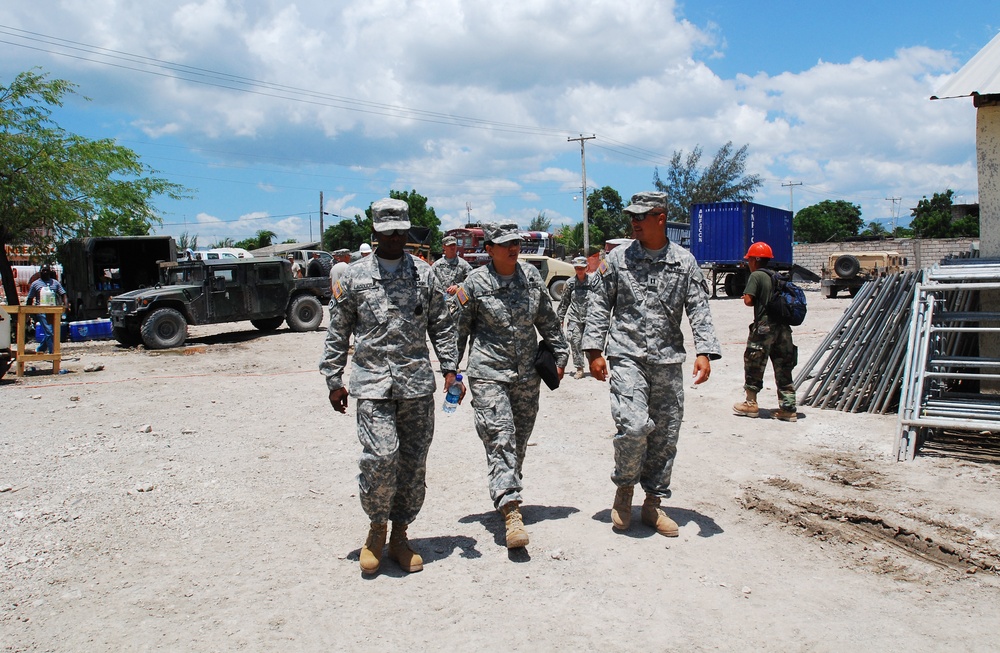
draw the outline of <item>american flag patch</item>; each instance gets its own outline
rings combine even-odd
[[[464,288],[460,286],[456,293],[456,296],[460,304],[463,306],[469,301],[469,297]]]
[[[333,289],[333,294],[334,298],[338,301],[344,296],[345,292],[339,280],[334,283]]]
[[[609,268],[605,260],[602,260],[600,264],[597,268],[597,270],[602,276],[608,272]]]

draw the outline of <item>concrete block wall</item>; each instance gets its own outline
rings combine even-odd
[[[832,253],[840,251],[897,251],[908,260],[905,270],[917,270],[928,267],[949,256],[956,257],[968,254],[973,243],[979,243],[979,238],[954,238],[952,239],[890,239],[874,241],[815,243],[802,243],[793,245],[793,262],[820,275]]]

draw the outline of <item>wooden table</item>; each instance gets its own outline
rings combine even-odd
[[[61,320],[65,307],[59,305],[55,306],[23,305],[3,305],[2,308],[10,315],[16,315],[16,338],[17,342],[16,357],[16,376],[21,378],[24,374],[24,367],[25,363],[37,361],[51,361],[53,366],[52,373],[59,374],[61,355]],[[53,331],[53,353],[25,353],[26,340],[25,335],[27,315],[39,315],[40,314],[51,316],[49,321]]]

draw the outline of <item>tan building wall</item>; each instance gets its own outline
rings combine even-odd
[[[793,262],[820,275],[831,254],[840,251],[896,251],[907,260],[906,270],[917,270],[931,266],[946,257],[956,257],[969,254],[971,244],[980,242],[978,238],[956,238],[952,239],[889,239],[877,241],[870,241],[797,244],[793,245]]]

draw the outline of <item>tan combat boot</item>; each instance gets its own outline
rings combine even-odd
[[[660,498],[647,493],[641,511],[641,519],[643,523],[655,529],[658,533],[667,537],[677,537],[679,533],[678,525],[673,520],[666,516],[660,508]]]
[[[383,523],[379,524],[372,521],[366,541],[361,550],[359,558],[361,568],[363,573],[368,574],[373,574],[378,571],[383,553],[383,550],[386,540],[387,523]]]
[[[422,557],[409,546],[406,533],[407,529],[407,525],[394,522],[389,539],[388,550],[389,557],[397,562],[402,570],[408,572],[417,572],[422,570],[423,566]]]
[[[584,369],[582,367],[578,367],[575,372],[574,377],[576,379],[583,379],[585,375]]]
[[[740,403],[734,404],[733,409],[736,415],[744,416],[752,418],[757,418],[759,415],[759,408],[757,402],[757,393],[749,390],[746,390],[746,400]]]
[[[794,410],[789,411],[779,408],[771,413],[773,418],[780,420],[790,422],[797,422],[797,412]]]
[[[506,530],[506,545],[508,549],[518,548],[526,546],[529,542],[528,535],[524,527],[523,520],[519,508],[519,502],[513,501],[501,506],[501,511],[505,518]]]
[[[626,530],[630,527],[632,502],[634,486],[619,486],[617,489],[611,513],[613,528],[620,530]]]

